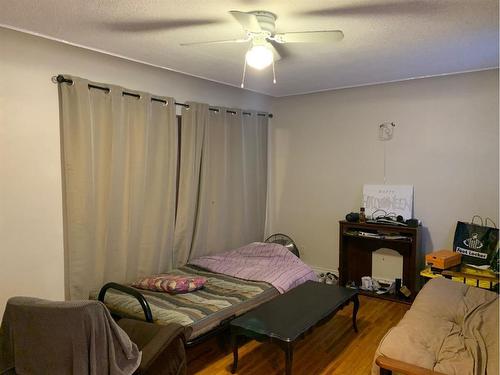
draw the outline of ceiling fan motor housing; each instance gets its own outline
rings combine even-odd
[[[266,11],[251,11],[253,12],[248,12],[255,15],[263,31],[269,33],[270,35],[274,35],[276,31],[275,22],[277,18],[277,16],[273,13]]]

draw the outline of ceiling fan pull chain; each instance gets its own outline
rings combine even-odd
[[[246,68],[247,62],[246,64],[246,59],[244,59],[244,67],[243,71],[242,80],[240,87],[243,88],[244,88],[244,84],[246,73]]]
[[[276,84],[276,77],[275,70],[275,66],[274,59],[272,63],[273,77],[273,84]]]

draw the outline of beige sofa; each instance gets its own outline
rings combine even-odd
[[[442,278],[430,280],[422,289],[416,298],[411,308],[397,325],[389,331],[381,341],[375,355],[372,375],[396,373],[413,374],[499,375],[499,340],[499,311],[498,294]]]

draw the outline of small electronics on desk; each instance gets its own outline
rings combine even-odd
[[[438,269],[443,270],[448,269],[457,265],[461,264],[461,254],[450,250],[445,250],[443,249],[426,255],[426,263],[432,267]]]
[[[395,218],[391,216],[380,216],[375,218],[366,220],[367,223],[380,224],[384,224],[397,226],[408,227],[416,227],[420,224],[419,223],[418,219],[412,219],[404,220],[400,215]]]
[[[372,218],[367,218],[366,223],[378,224],[382,224],[406,227],[416,227],[420,224],[418,219],[412,219],[404,220],[402,216],[393,216],[382,214],[378,216],[374,214]],[[346,215],[345,219],[349,222],[361,222],[360,218],[360,214],[355,212],[351,212]]]

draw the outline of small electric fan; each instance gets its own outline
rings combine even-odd
[[[265,242],[270,243],[276,243],[284,246],[291,252],[295,255],[300,258],[300,254],[298,248],[293,240],[288,236],[279,232],[268,237],[265,241]]]

